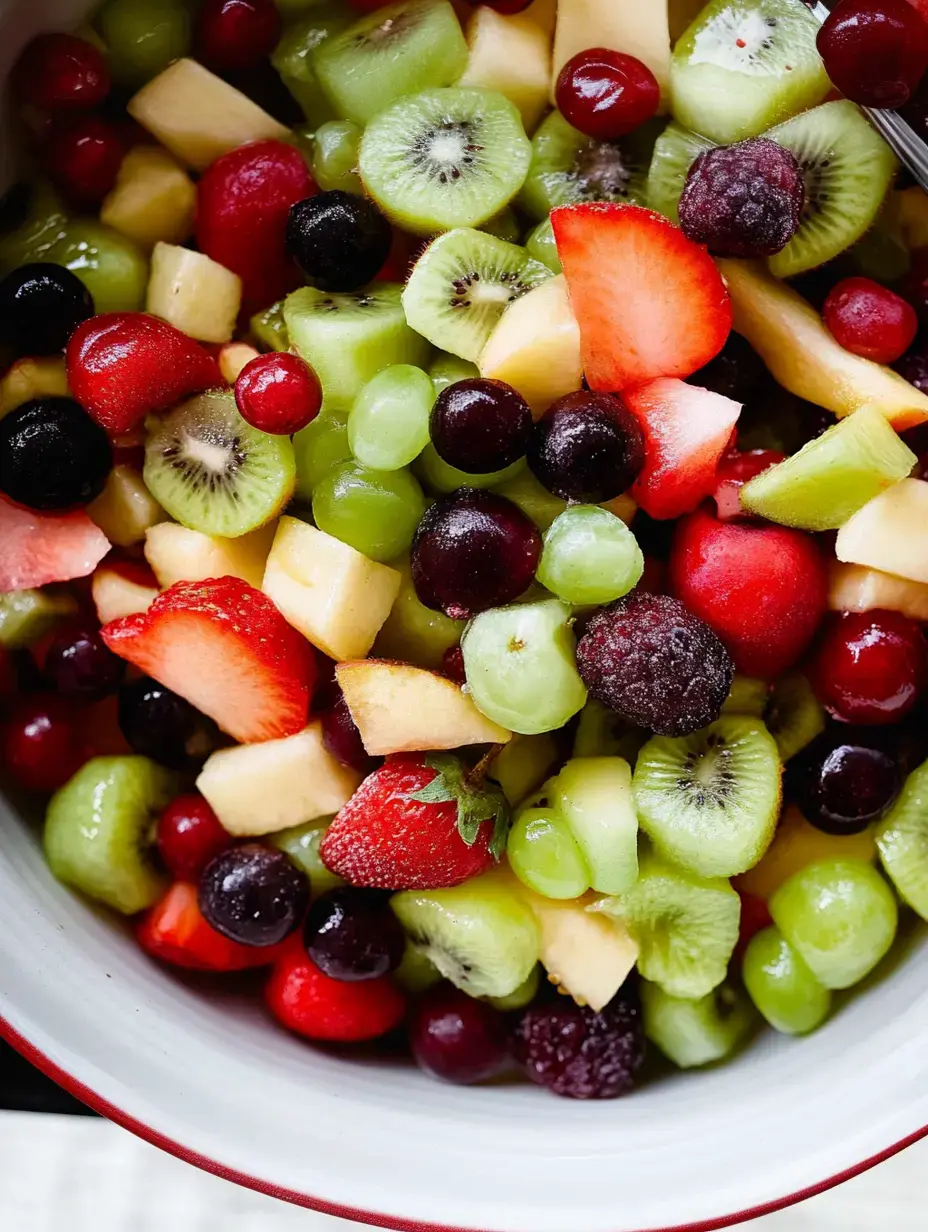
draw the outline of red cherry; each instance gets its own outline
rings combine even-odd
[[[908,302],[887,288],[865,277],[851,277],[838,282],[828,294],[823,309],[824,322],[838,343],[848,351],[882,364],[894,363],[907,350],[914,340],[918,326],[916,311]]]
[[[717,508],[717,515],[720,521],[728,521],[749,516],[740,504],[740,491],[744,484],[773,465],[784,460],[784,455],[776,451],[759,449],[744,452],[732,451],[723,456],[717,470],[716,488],[713,495]]]
[[[232,837],[223,827],[212,808],[200,794],[192,793],[179,797],[169,804],[160,817],[157,830],[157,843],[162,858],[169,871],[179,880],[196,881],[210,860],[231,845]]]
[[[452,680],[461,685],[466,683],[463,655],[460,645],[455,645],[444,652],[441,663],[441,671]]]
[[[77,206],[89,207],[98,205],[114,186],[121,163],[127,149],[126,137],[117,125],[99,115],[77,115],[58,119],[51,127],[45,145],[45,157],[49,173],[69,199]]]
[[[341,689],[335,684],[336,694],[333,703],[321,716],[324,743],[329,752],[343,764],[363,775],[370,773],[376,763],[365,748],[358,728],[355,723]]]
[[[204,0],[199,13],[196,41],[198,59],[216,73],[227,73],[255,68],[272,52],[280,37],[281,19],[273,0]]]
[[[559,74],[556,86],[556,100],[558,108],[570,124],[585,134],[600,140],[614,140],[634,130],[655,115],[660,103],[660,87],[653,73],[642,61],[628,54],[603,48],[593,48],[580,52],[566,63]]]
[[[85,761],[83,743],[75,722],[74,711],[67,701],[54,695],[37,694],[22,697],[13,707],[0,732],[0,760],[17,786],[29,791],[52,793],[65,784]]]
[[[109,70],[103,54],[89,42],[69,34],[54,33],[37,36],[24,49],[11,75],[13,91],[20,102],[51,112],[84,110],[95,107],[106,98],[110,87]]]
[[[894,722],[911,710],[928,683],[928,650],[921,626],[898,612],[874,610],[862,613],[847,613],[831,618],[826,626],[810,666],[809,678],[822,704],[838,719],[857,724],[884,724]]]
[[[928,26],[916,8],[905,0],[841,0],[823,24],[817,35],[817,47],[831,81],[846,97],[859,104],[876,108],[894,108],[904,105],[915,91],[928,67]]]
[[[0,647],[0,704],[16,695],[18,688],[18,675],[12,653],[4,647]]]
[[[322,388],[314,370],[298,356],[285,352],[272,352],[253,359],[243,368],[235,383],[235,400],[242,417],[252,426],[263,432],[276,435],[290,435],[307,426],[318,414],[322,400]]]

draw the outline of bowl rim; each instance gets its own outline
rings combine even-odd
[[[334,1203],[305,1192],[275,1185],[237,1170],[187,1147],[141,1121],[112,1103],[56,1063],[0,1014],[0,1037],[39,1071],[92,1110],[151,1145],[194,1167],[237,1185],[279,1200],[326,1215],[361,1224],[405,1232],[489,1232],[493,1230],[415,1220],[404,1220],[378,1212]],[[674,1225],[670,1227],[641,1229],[636,1232],[715,1232],[777,1212],[816,1196],[860,1175],[928,1136],[928,1124],[846,1169],[784,1196],[759,1205],[701,1222]]]

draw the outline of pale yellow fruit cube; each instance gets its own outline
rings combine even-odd
[[[151,528],[146,535],[145,555],[161,587],[165,588],[179,581],[195,581],[228,576],[240,578],[259,590],[263,578],[265,565],[277,527],[275,522],[234,539],[208,535],[175,523],[165,522]]]
[[[145,586],[125,576],[115,569],[100,566],[94,573],[91,580],[91,595],[97,611],[98,619],[102,625],[114,620],[145,611],[159,594],[158,588]]]
[[[551,60],[551,37],[535,22],[523,15],[504,16],[484,4],[474,10],[467,24],[466,32],[469,51],[468,64],[457,85],[493,90],[507,97],[520,112],[526,132],[533,133],[547,107]]]
[[[633,55],[649,67],[659,83],[663,102],[668,102],[671,50],[667,0],[558,0],[550,94],[553,102],[557,78],[565,63],[578,53],[593,47],[601,47]]]
[[[813,862],[826,859],[843,859],[873,862],[877,859],[873,825],[854,835],[844,836],[830,835],[812,826],[795,807],[789,807],[779,824],[772,843],[756,866],[733,879],[733,885],[740,891],[751,894],[766,901],[792,875]]]
[[[928,482],[908,477],[890,487],[868,502],[839,530],[835,546],[835,556],[841,561],[870,567],[928,585],[928,536],[925,529],[928,524]]]
[[[16,360],[0,380],[0,418],[32,399],[47,396],[70,396],[64,359],[60,357],[49,357],[33,358],[29,357]]]
[[[253,360],[259,357],[259,353],[254,347],[242,342],[232,342],[223,346],[218,357],[218,361],[221,373],[228,384],[233,385],[244,367]]]
[[[890,610],[899,612],[916,621],[928,622],[928,584],[914,581],[864,566],[835,561],[830,570],[828,599],[830,610],[862,612],[877,610]]]
[[[163,521],[167,515],[148,490],[140,473],[131,466],[120,464],[112,469],[102,493],[87,506],[87,513],[113,544],[126,547],[142,541],[150,528]]]
[[[200,341],[216,343],[228,342],[233,335],[241,303],[243,285],[239,276],[204,254],[158,241],[153,250],[147,294],[146,311],[167,321],[182,332]]]
[[[123,159],[115,186],[103,201],[100,212],[101,221],[133,240],[147,251],[159,241],[178,244],[192,235],[196,204],[196,187],[184,168],[168,151],[160,147],[143,145],[132,148]]]

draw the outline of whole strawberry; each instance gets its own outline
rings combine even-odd
[[[500,788],[488,783],[470,785],[464,765],[453,754],[429,753],[394,757],[369,776],[336,816],[319,849],[326,867],[352,884],[395,890],[451,887],[487,870],[503,852],[511,813]]]

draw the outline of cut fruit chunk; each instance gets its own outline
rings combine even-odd
[[[235,539],[207,535],[176,523],[163,522],[150,528],[146,535],[145,556],[163,589],[181,581],[197,581],[228,576],[240,578],[256,588],[261,587],[266,562],[277,527],[276,521]]]
[[[143,540],[148,530],[166,518],[164,511],[148,490],[140,473],[133,467],[120,463],[112,469],[103,491],[87,508],[87,513],[114,545],[128,547]]]
[[[267,596],[238,579],[229,577],[194,583],[180,582],[163,592],[145,613],[111,623],[101,633],[110,649],[188,700],[235,739],[245,744],[292,735],[304,728],[316,670],[312,649],[299,633],[290,627]]]
[[[646,204],[675,223],[679,224],[678,205],[690,167],[699,154],[715,145],[710,139],[692,131],[672,120],[655,142],[646,185]]]
[[[876,610],[897,611],[916,621],[928,622],[928,584],[916,582],[871,568],[835,561],[830,572],[828,603],[831,610],[861,612]]]
[[[510,805],[515,806],[521,804],[531,792],[539,786],[552,771],[560,759],[558,747],[553,736],[544,733],[536,736],[514,736],[496,756],[489,771],[490,777],[499,784]]]
[[[15,361],[0,379],[0,418],[28,401],[47,396],[71,397],[64,359],[57,357],[22,358]]]
[[[44,850],[51,871],[61,881],[129,916],[151,905],[165,889],[164,878],[147,856],[155,819],[179,789],[178,777],[142,756],[98,757],[86,763],[50,801],[45,823]]]
[[[768,701],[769,687],[766,681],[742,675],[737,673],[733,679],[729,695],[722,707],[722,714],[736,714],[763,718]]]
[[[572,756],[577,758],[600,757],[621,757],[633,766],[641,749],[649,738],[649,733],[622,720],[616,713],[599,701],[589,698],[580,714],[573,745]]]
[[[26,589],[0,593],[0,647],[7,650],[24,649],[37,642],[66,617],[77,611],[77,603],[67,589],[48,585],[41,589]]]
[[[373,660],[338,664],[336,677],[366,750],[373,755],[430,750],[451,749],[473,744],[504,743],[510,739],[512,733],[485,717],[461,688],[445,676],[405,664]]]
[[[779,824],[773,841],[763,858],[752,868],[736,878],[734,884],[738,890],[765,901],[770,899],[780,885],[807,865],[824,859],[842,859],[857,860],[873,863],[877,857],[873,827],[854,835],[840,836],[827,834],[808,823],[795,806],[789,806]]]
[[[575,55],[592,47],[603,47],[635,56],[647,65],[657,79],[666,103],[670,71],[670,40],[667,3],[661,0],[642,5],[625,0],[558,0],[551,93],[552,99],[560,70]]]
[[[825,730],[827,717],[807,678],[799,672],[788,672],[776,681],[763,715],[766,726],[776,742],[781,760],[784,764],[809,744],[817,736]]]
[[[197,778],[196,786],[213,809],[225,829],[237,837],[256,836],[273,833],[335,813],[347,802],[360,783],[361,775],[343,764],[329,752],[324,741],[321,722],[317,720],[300,732],[285,738],[220,750],[211,755]]]
[[[418,599],[412,579],[408,556],[392,563],[390,568],[400,574],[399,590],[386,619],[376,636],[372,650],[376,658],[396,660],[435,670],[442,667],[444,653],[458,644],[466,622],[452,619],[442,613],[426,607]],[[344,659],[361,657],[366,652],[356,648],[352,653],[333,656]],[[364,591],[364,604],[369,606],[370,596]],[[343,628],[340,620],[337,628]]]
[[[322,89],[315,71],[313,52],[327,39],[345,30],[352,22],[352,11],[345,6],[325,3],[308,6],[302,5],[292,19],[288,19],[282,36],[271,56],[271,64],[303,112],[309,127],[317,129],[325,123],[335,119],[335,111]]]
[[[187,335],[200,341],[224,343],[232,339],[242,300],[242,281],[237,275],[202,253],[158,241],[153,251],[146,303],[146,311],[165,320]]]
[[[309,877],[312,894],[315,898],[328,890],[345,885],[343,879],[330,871],[321,860],[320,847],[332,820],[330,816],[322,816],[303,824],[274,833],[269,840],[271,845],[285,852],[294,864]]]
[[[570,759],[548,787],[549,799],[565,820],[584,857],[590,873],[590,883],[593,890],[607,894],[620,894],[634,884],[638,873],[638,821],[633,800],[631,768],[621,757],[590,757]]]
[[[672,996],[655,983],[644,981],[641,987],[641,994],[645,1034],[674,1064],[683,1069],[698,1067],[722,1060],[736,1050],[759,1021],[751,1003],[740,988],[726,981],[701,998],[693,1000]]]
[[[242,93],[193,60],[184,58],[176,61],[141,89],[128,103],[129,114],[155,137],[182,162],[201,172],[218,157],[246,143],[266,139],[288,140],[290,131]]]
[[[707,995],[722,982],[739,935],[740,899],[725,879],[704,879],[660,859],[655,853],[645,852],[642,856],[638,881],[622,895],[600,899],[595,908],[624,922],[640,949],[638,968],[644,978],[656,983],[671,996],[696,999]]]
[[[484,88],[502,93],[519,110],[526,133],[534,130],[546,108],[550,77],[551,39],[527,14],[505,16],[486,5],[480,5],[474,11],[466,27],[469,55],[466,69],[458,81],[459,86]]]
[[[641,827],[668,858],[704,876],[729,876],[741,872],[755,865],[771,843],[779,814],[781,795],[781,768],[777,747],[761,721],[740,715],[728,715],[689,737],[653,737],[639,753],[634,776],[634,791]]]
[[[100,220],[148,251],[159,241],[179,245],[192,234],[197,195],[195,185],[183,167],[164,149],[148,144],[130,149],[121,163],[115,186],[103,201],[100,210]]]
[[[250,332],[258,347],[266,351],[287,351],[290,346],[289,336],[283,315],[284,300],[278,300],[268,308],[253,315],[249,322]]]
[[[272,964],[279,953],[282,946],[268,947],[249,946],[230,940],[212,928],[200,911],[196,885],[186,882],[176,882],[157,903],[152,906],[136,927],[136,937],[143,950],[159,960],[179,967],[202,971],[226,972],[244,970]]]
[[[254,347],[242,342],[230,342],[220,349],[217,359],[223,378],[227,384],[234,386],[237,377],[248,363],[259,357],[259,353]]]
[[[826,1019],[831,1007],[831,993],[819,983],[800,955],[774,926],[757,933],[749,943],[742,963],[742,977],[752,1000],[769,1024],[777,1030],[790,1035],[804,1034],[818,1027]]]
[[[908,776],[898,800],[877,827],[876,842],[882,864],[900,896],[923,919],[928,920],[928,762],[925,762]]]
[[[740,497],[743,509],[780,524],[816,531],[840,528],[864,505],[882,491],[909,474],[917,461],[916,455],[905,445],[879,410],[872,407],[863,408],[833,425],[789,458],[769,468],[742,487]]]
[[[899,432],[928,420],[928,397],[890,369],[854,355],[843,349],[826,329],[818,312],[791,287],[775,278],[759,264],[720,258],[717,263],[725,280],[734,308],[734,327],[758,353],[777,382],[792,393],[842,417],[868,404],[880,410]]]
[[[585,375],[591,389],[613,392],[659,377],[687,377],[710,361],[723,347],[731,327],[731,307],[726,289],[709,255],[659,214],[634,205],[590,204],[559,208],[553,212],[552,223],[573,309],[580,326]]]
[[[89,575],[110,549],[109,541],[83,510],[57,515],[42,514],[13,505],[0,497],[0,542],[4,546],[0,556],[0,594],[43,586],[51,582],[64,582]]]
[[[928,518],[928,482],[907,477],[877,496],[855,514],[840,530],[835,545],[837,560],[882,570],[916,582],[928,583],[928,542],[923,529]]]
[[[158,596],[159,592],[157,586],[148,586],[113,567],[101,566],[92,575],[91,592],[100,625],[145,611]]]
[[[680,38],[674,50],[670,70],[673,115],[679,122],[719,143],[729,144],[761,133],[770,126],[819,103],[829,92],[830,84],[816,46],[819,23],[805,7],[790,0],[712,0]]]
[[[326,654],[337,661],[362,657],[368,653],[398,594],[401,578],[396,570],[369,559],[347,544],[297,519],[288,516],[281,518],[265,569],[262,588],[294,628]]]
[[[529,405],[536,420],[557,399],[580,388],[582,379],[579,328],[570,305],[566,280],[560,276],[546,280],[508,305],[479,356],[480,375],[486,378],[503,381],[515,388]]]

